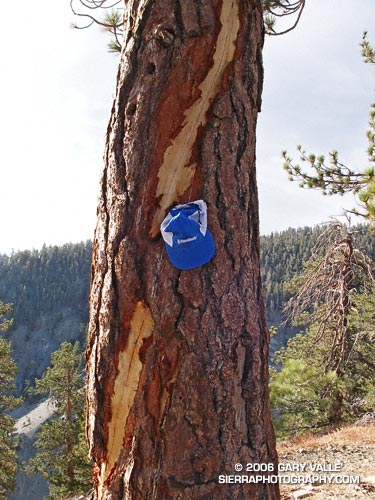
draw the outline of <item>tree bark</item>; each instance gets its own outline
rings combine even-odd
[[[276,463],[275,441],[270,417],[268,387],[268,337],[259,268],[258,206],[255,170],[255,128],[261,101],[263,24],[260,0],[133,0],[126,2],[125,46],[120,62],[116,94],[107,135],[105,161],[94,246],[87,355],[88,365],[88,412],[87,429],[92,458],[96,461],[95,490],[96,499],[279,499],[277,484],[219,484],[219,474],[234,474],[235,463]],[[158,229],[170,206],[201,198],[208,204],[208,224],[217,245],[215,258],[205,266],[189,271],[179,271],[170,264]]]

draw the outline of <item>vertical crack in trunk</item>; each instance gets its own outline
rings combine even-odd
[[[180,132],[164,153],[163,163],[158,172],[158,183],[156,193],[156,198],[160,198],[160,206],[155,213],[150,233],[150,237],[155,237],[159,231],[159,227],[167,209],[172,203],[176,202],[181,195],[189,189],[196,170],[196,164],[190,164],[193,147],[196,141],[199,128],[206,122],[206,114],[213,100],[220,90],[225,70],[234,57],[236,46],[236,41],[240,25],[238,0],[224,0],[220,16],[221,28],[217,39],[215,52],[213,58],[213,64],[206,77],[199,86],[200,96],[184,113],[185,119]]]

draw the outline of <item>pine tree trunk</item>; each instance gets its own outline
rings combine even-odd
[[[258,207],[255,171],[255,128],[261,100],[263,24],[260,0],[134,0],[125,3],[127,15],[125,46],[119,69],[116,95],[108,130],[102,186],[94,247],[88,347],[88,434],[91,453],[97,465],[95,499],[278,499],[277,484],[218,484],[219,474],[234,474],[235,463],[277,463],[268,399],[268,338],[259,269]],[[208,224],[218,247],[213,261],[191,271],[178,271],[169,263],[158,227],[171,205],[201,198],[208,203]]]
[[[65,434],[66,443],[67,461],[66,465],[67,467],[66,472],[69,479],[70,485],[70,491],[74,493],[75,472],[72,459],[73,443],[72,430],[74,423],[73,424],[72,389],[72,380],[73,376],[72,372],[70,368],[68,368],[66,379],[67,398],[66,401],[66,436]]]

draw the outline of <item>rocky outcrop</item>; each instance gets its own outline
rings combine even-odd
[[[19,408],[13,415],[16,419],[16,430],[19,441],[17,452],[21,466],[18,471],[16,479],[16,489],[8,496],[8,500],[40,500],[47,497],[48,493],[48,484],[39,473],[31,476],[27,474],[25,467],[30,459],[35,454],[34,441],[35,435],[41,424],[47,420],[52,415],[54,411],[53,405],[50,398],[36,405],[30,405],[26,404]]]

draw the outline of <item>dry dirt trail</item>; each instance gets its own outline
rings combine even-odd
[[[279,461],[283,468],[288,468],[288,464],[297,468],[296,472],[279,472],[280,474],[306,476],[312,477],[317,475],[328,477],[327,484],[316,482],[304,484],[281,484],[282,500],[304,498],[313,500],[358,499],[375,499],[375,422],[367,424],[350,426],[319,436],[309,435],[279,443],[278,447]],[[347,482],[349,477],[355,478],[359,476],[359,484],[336,484],[336,479]]]

